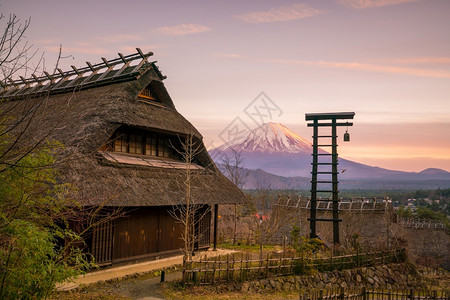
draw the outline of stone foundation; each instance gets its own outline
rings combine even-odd
[[[411,264],[406,263],[404,264],[394,264],[372,267],[365,267],[339,271],[317,273],[312,275],[294,276],[283,276],[240,283],[228,284],[221,284],[216,287],[217,292],[236,291],[246,292],[283,291],[297,291],[301,289],[334,289],[342,287],[346,289],[358,289],[364,286],[368,289],[391,289],[422,288],[422,280],[415,269]]]

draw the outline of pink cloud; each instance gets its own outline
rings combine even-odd
[[[117,43],[128,42],[139,41],[143,40],[143,38],[139,36],[135,35],[125,34],[114,34],[116,35],[104,36],[99,38],[100,41],[107,43]]]
[[[250,23],[257,23],[278,22],[287,21],[305,18],[310,17],[317,15],[321,13],[321,11],[308,5],[304,4],[293,4],[289,5],[275,8],[273,8],[267,11],[261,11],[237,15],[235,17],[245,22]]]
[[[67,47],[63,46],[62,51],[63,55],[78,53],[86,54],[103,55],[112,53],[112,51],[104,48],[98,47],[79,45],[70,47],[72,46]],[[60,47],[58,46],[48,46],[44,49],[51,52],[58,52],[60,51]]]
[[[161,47],[161,46],[153,44],[148,44],[150,45],[138,45],[135,47],[130,46],[126,46],[120,47],[120,51],[121,51],[124,53],[135,53],[136,51],[136,47],[140,48],[144,53],[151,52],[155,52],[155,49],[160,49]]]
[[[404,67],[393,66],[372,64],[353,62],[338,62],[316,61],[290,60],[271,60],[271,62],[280,63],[290,64],[307,65],[330,68],[348,69],[373,72],[377,72],[395,74],[418,76],[422,77],[443,78],[450,78],[450,72],[443,70],[427,69]]]
[[[38,44],[44,45],[53,44],[59,44],[59,41],[55,39],[45,39],[43,40],[39,40],[35,42]]]
[[[450,57],[408,57],[404,58],[400,58],[389,60],[388,61],[388,62],[401,64],[412,64],[410,65],[419,64],[427,65],[425,64],[432,65],[439,65],[450,64]]]
[[[380,7],[384,6],[400,4],[404,3],[408,3],[422,1],[424,0],[338,0],[338,2],[348,7],[355,9],[363,9],[375,7]]]
[[[173,35],[171,36],[182,35],[193,34],[205,32],[212,30],[212,29],[206,26],[201,25],[197,24],[181,24],[179,25],[162,27],[154,29],[155,32],[165,35]]]

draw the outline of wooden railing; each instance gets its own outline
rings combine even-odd
[[[265,258],[251,258],[249,254],[235,254],[215,257],[214,260],[203,259],[184,261],[183,280],[186,283],[203,284],[212,284],[225,281],[242,281],[265,278],[275,276],[297,274],[299,275],[307,273],[312,270],[325,271],[339,270],[364,266],[371,266],[389,263],[400,262],[404,262],[405,258],[405,249],[398,249],[394,250],[366,253],[358,253],[350,255],[337,256],[325,258],[286,257],[282,255],[278,258],[270,257],[268,253]]]

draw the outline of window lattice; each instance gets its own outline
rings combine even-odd
[[[149,86],[147,86],[147,87],[143,89],[139,95],[139,97],[152,100],[157,100],[157,98],[155,94]]]
[[[170,141],[170,137],[165,135],[141,132],[142,133],[136,132],[117,132],[113,140],[113,151],[126,153],[146,155],[147,156],[154,156],[168,158],[176,158],[176,151],[174,151],[172,143]]]

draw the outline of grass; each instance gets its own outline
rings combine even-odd
[[[223,243],[219,245],[219,248],[221,248],[239,251],[244,252],[260,252],[260,247],[262,246],[255,244],[249,245],[241,243],[234,244],[232,243]],[[263,247],[263,251],[265,252],[270,251],[275,251],[282,250],[282,246],[264,245]]]

